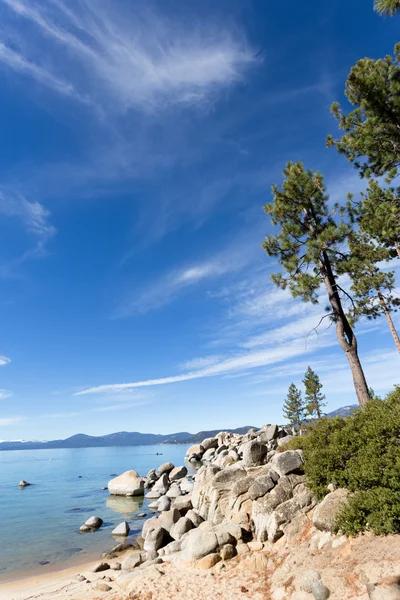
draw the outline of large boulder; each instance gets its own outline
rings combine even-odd
[[[199,457],[203,454],[205,450],[202,444],[195,444],[191,446],[190,446],[186,453],[187,457],[188,456],[194,455]]]
[[[273,468],[281,477],[288,474],[302,469],[303,465],[303,459],[302,454],[298,451],[288,451],[284,452],[279,452],[274,455],[271,463]]]
[[[292,522],[300,513],[304,514],[310,510],[314,506],[313,495],[302,483],[303,488],[301,492],[296,494],[293,498],[286,501],[279,505],[269,516],[266,521],[266,529],[268,541],[274,542],[284,535],[285,526]]]
[[[109,491],[111,495],[134,496],[144,496],[144,480],[140,478],[137,472],[133,470],[125,472],[117,477],[109,481],[108,486]]]
[[[256,538],[258,541],[265,542],[268,538],[268,530],[270,521],[269,517],[279,505],[289,500],[293,497],[293,489],[288,477],[282,477],[277,485],[267,494],[264,496],[252,502],[252,518],[254,523]]]
[[[175,523],[171,528],[170,532],[170,536],[175,540],[180,540],[184,534],[190,531],[193,527],[193,523],[189,518],[185,517],[181,517],[178,522]]]
[[[232,489],[239,480],[246,477],[246,472],[244,468],[231,467],[221,470],[213,466],[208,466],[198,473],[192,495],[192,500],[193,506],[203,519],[208,519],[214,524],[218,524],[233,517],[233,513],[240,511],[240,506],[233,507],[233,500],[231,496]]]
[[[206,452],[210,449],[214,449],[218,448],[218,439],[216,438],[205,438],[201,444],[203,446],[204,450],[204,452]]]
[[[154,528],[160,526],[159,523],[159,517],[155,516],[154,516],[144,522],[142,530],[142,536],[145,540],[149,531]]]
[[[204,454],[202,457],[203,462],[209,462],[215,457],[216,451],[214,448],[209,448]]]
[[[245,467],[252,467],[257,466],[262,464],[267,454],[268,450],[265,445],[262,444],[256,440],[252,440],[245,444],[243,451],[243,462]]]
[[[197,512],[192,509],[191,510],[187,510],[189,511],[184,515],[189,519],[190,519],[194,527],[198,527],[203,521],[203,519]]]
[[[181,512],[175,507],[173,507],[169,510],[161,513],[158,518],[158,524],[162,527],[169,533],[174,524],[178,522],[181,517]]]
[[[187,475],[188,471],[186,466],[180,466],[171,470],[169,474],[169,480],[172,481],[179,479],[181,479]]]
[[[182,558],[186,561],[191,562],[196,561],[208,555],[216,552],[219,545],[217,537],[215,533],[211,531],[204,531],[197,529],[189,533],[185,538],[182,545],[182,551],[183,549]]]
[[[273,440],[277,438],[278,434],[278,426],[274,424],[270,425],[270,424],[263,426],[260,432],[259,438],[259,441],[265,443]]]
[[[316,508],[313,517],[313,523],[316,528],[323,531],[330,531],[332,532],[336,530],[335,523],[338,513],[343,506],[348,501],[349,491],[346,489],[340,488],[328,494]]]
[[[269,475],[265,475],[254,480],[254,481],[249,488],[249,496],[251,500],[255,500],[260,497],[265,496],[268,492],[274,488],[276,483]]]
[[[159,550],[163,545],[164,537],[166,533],[162,527],[158,526],[150,529],[147,533],[144,544],[144,550],[148,552],[155,551]]]
[[[158,502],[157,511],[160,512],[169,511],[171,507],[171,499],[167,496],[165,495],[161,497],[160,498]]]
[[[160,477],[165,474],[169,474],[170,472],[174,470],[175,466],[171,462],[168,462],[164,463],[157,469],[156,474],[159,478]]]
[[[182,491],[179,484],[175,482],[175,483],[172,484],[166,494],[169,498],[174,499],[182,495]]]
[[[174,499],[173,503],[173,507],[178,509],[182,514],[183,515],[192,508],[192,502],[191,495],[183,495],[176,498]]]
[[[156,482],[153,487],[150,493],[145,496],[149,498],[151,497],[154,498],[162,496],[166,494],[169,488],[169,481],[168,474],[164,473]],[[152,497],[151,494],[155,494]]]

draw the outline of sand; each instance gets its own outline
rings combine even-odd
[[[199,569],[180,563],[178,555],[175,561],[135,569],[131,571],[119,571],[112,569],[93,574],[93,566],[99,562],[69,568],[65,570],[7,583],[0,584],[0,600],[98,600],[104,598],[111,600],[199,600],[311,600],[312,596],[301,589],[302,576],[309,569],[316,569],[331,592],[330,600],[368,600],[367,584],[382,586],[400,582],[400,535],[395,535],[384,537],[368,535],[349,538],[316,531],[307,517],[303,516],[284,537],[275,544],[265,544],[263,550],[244,554],[224,563],[219,563],[211,569]],[[112,568],[115,562],[124,560],[122,556],[109,562]],[[400,598],[400,590],[394,598]],[[80,582],[78,575],[85,577]]]
[[[219,573],[214,571],[185,568],[178,564],[167,563],[143,569],[137,569],[134,575],[129,572],[128,580],[119,584],[115,581],[107,581],[122,574],[121,572],[110,570],[94,574],[91,569],[97,562],[78,567],[74,567],[53,573],[32,577],[17,581],[0,584],[0,600],[94,600],[105,598],[112,600],[123,600],[127,598],[134,600],[204,600],[243,600],[247,599],[258,600],[265,600],[265,574],[246,572],[242,572],[233,565],[228,565]],[[111,588],[106,592],[97,587],[105,584]],[[87,579],[81,582],[76,578],[81,574]]]

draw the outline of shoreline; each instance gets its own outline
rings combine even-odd
[[[29,574],[26,572],[25,576],[21,576],[20,578],[6,581],[0,581],[0,596],[2,600],[19,600],[19,596],[28,592],[36,594],[41,594],[47,591],[51,594],[53,586],[59,586],[70,581],[82,572],[90,571],[99,560],[90,560],[60,569],[58,565],[53,565],[54,568],[45,573]]]
[[[75,569],[85,567],[101,560],[101,553],[95,551],[92,553],[87,552],[83,555],[76,554],[73,558],[64,560],[56,563],[52,563],[45,565],[37,565],[33,567],[7,573],[0,575],[0,591],[2,585],[11,584],[24,581],[28,579],[38,578],[56,574],[71,569]]]

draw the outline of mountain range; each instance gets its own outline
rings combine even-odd
[[[80,433],[62,440],[44,441],[26,441],[22,440],[6,441],[0,441],[0,451],[13,450],[72,448],[127,446],[186,443],[191,444],[200,443],[203,439],[214,436],[221,431],[230,431],[234,433],[244,434],[254,426],[246,426],[235,429],[218,429],[206,431],[202,431],[195,434],[187,432],[180,432],[166,435],[158,434],[134,432],[119,432],[101,436],[91,436]],[[354,412],[358,405],[350,405],[334,410],[326,415],[330,417],[339,416],[343,417],[348,416]]]
[[[119,432],[101,436],[91,436],[80,433],[72,436],[63,440],[43,441],[27,441],[21,440],[0,442],[0,451],[11,450],[47,449],[68,448],[103,447],[118,446],[128,446],[183,443],[196,443],[201,441],[207,437],[212,437],[223,429],[215,429],[217,430],[205,431],[194,434],[187,432],[180,432],[166,435],[158,434],[134,432]],[[245,426],[235,429],[226,429],[224,430],[242,434],[247,432],[252,426]]]

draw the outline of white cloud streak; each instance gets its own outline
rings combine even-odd
[[[147,112],[173,104],[196,105],[215,100],[221,91],[242,80],[249,67],[256,62],[255,53],[250,47],[239,30],[232,30],[220,23],[199,22],[189,25],[185,20],[175,21],[139,2],[130,7],[130,11],[116,11],[112,2],[73,1],[68,4],[68,8],[58,1],[43,0],[39,3],[34,0],[1,0],[14,15],[27,21],[33,27],[29,44],[20,42],[22,48],[18,53],[3,42],[0,59],[12,69],[26,74],[64,95],[83,100],[90,96],[94,103],[101,102],[114,105],[123,110],[134,108]],[[56,56],[62,54],[69,65],[67,71],[72,81],[64,80],[56,69],[57,61],[49,68],[49,55],[39,49],[43,37]],[[41,63],[30,58],[32,54],[39,55]]]
[[[52,237],[56,232],[55,228],[49,221],[50,212],[44,206],[37,201],[30,201],[24,196],[16,191],[9,188],[0,187],[0,213],[8,217],[20,219],[23,223],[28,231],[37,237],[46,240]]]
[[[209,259],[202,262],[188,264],[172,270],[150,284],[144,290],[131,293],[121,302],[113,314],[113,318],[122,318],[137,314],[144,314],[160,308],[173,301],[177,296],[201,283],[241,270],[251,258],[247,244],[236,240],[236,244],[229,246]]]
[[[7,426],[23,421],[26,418],[22,416],[14,416],[12,417],[0,418],[0,427]]]
[[[11,395],[12,397],[12,394],[9,390],[5,389],[0,389],[0,401],[9,398]]]
[[[281,362],[293,357],[307,353],[315,350],[315,343],[311,344],[306,348],[297,340],[288,344],[283,344],[277,347],[265,349],[255,352],[239,355],[222,360],[210,366],[180,375],[149,380],[129,383],[108,384],[94,387],[79,391],[74,395],[82,395],[95,394],[153,386],[171,384],[202,378],[221,375],[233,372],[243,371]],[[325,339],[318,342],[318,349],[332,345],[334,341]]]
[[[7,365],[11,363],[11,359],[5,356],[0,356],[0,366],[2,366]]]

